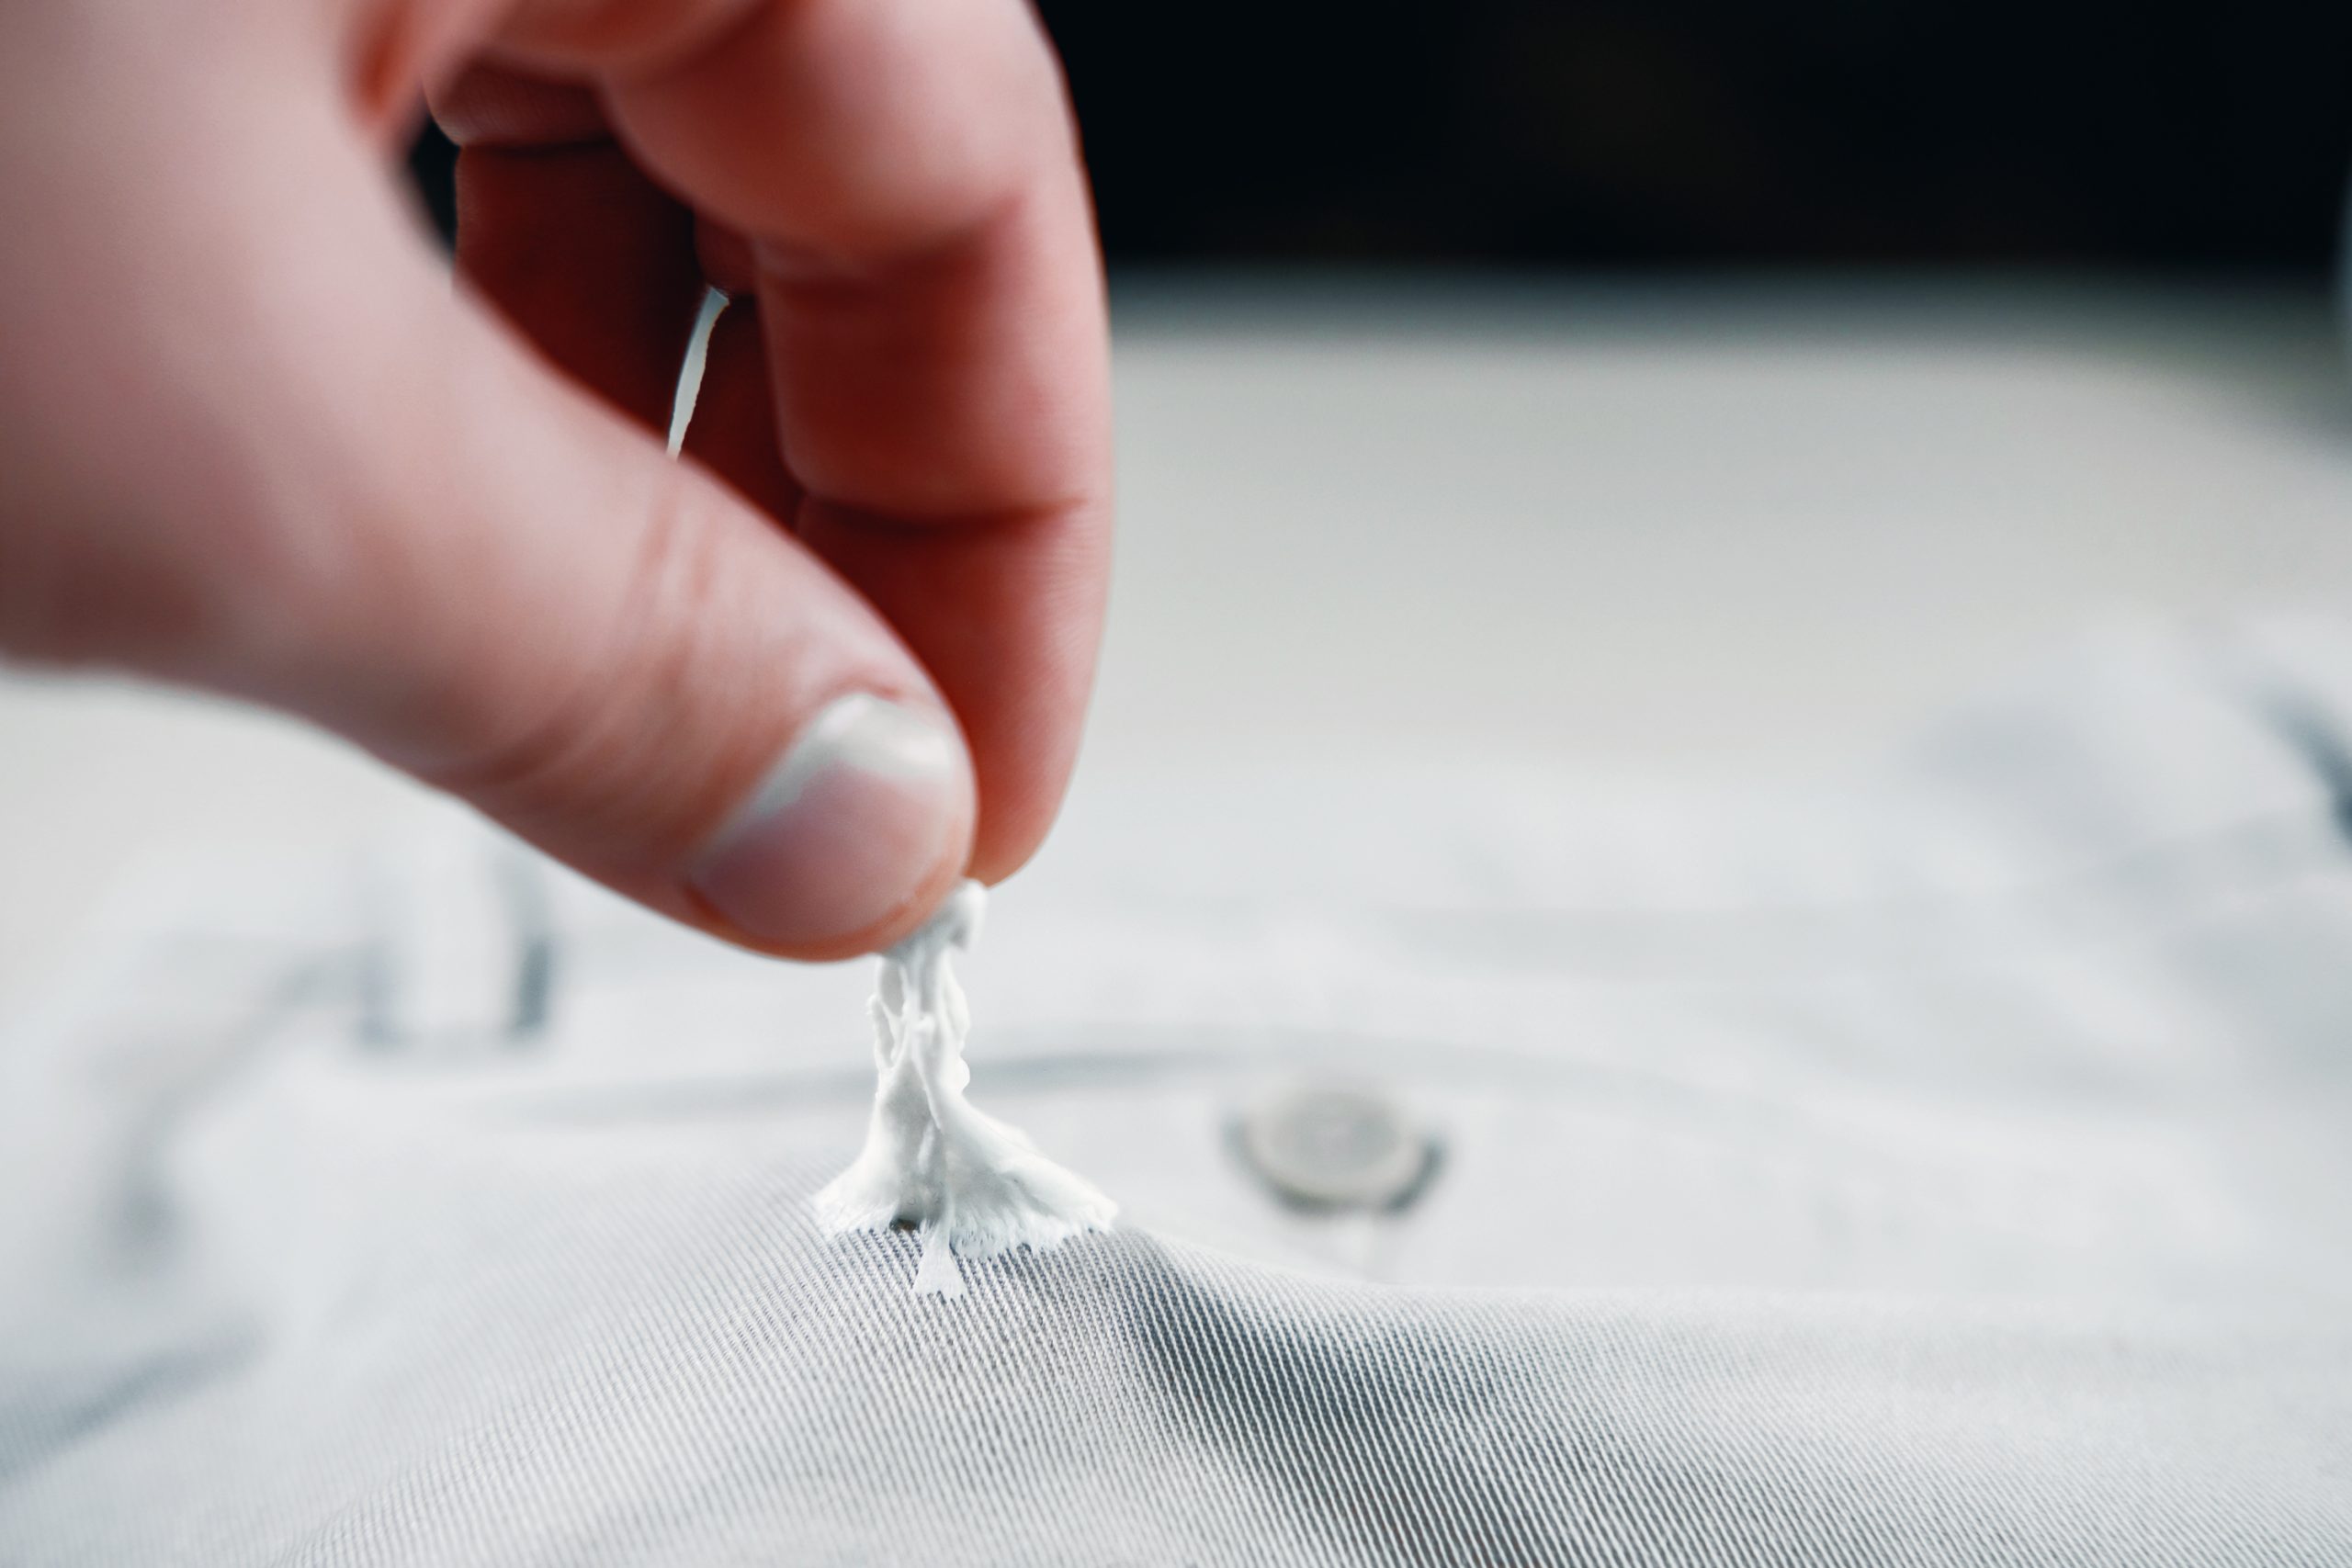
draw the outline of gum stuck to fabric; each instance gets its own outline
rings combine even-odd
[[[877,992],[870,1001],[877,1082],[866,1142],[857,1160],[814,1196],[815,1217],[829,1234],[913,1226],[923,1244],[914,1290],[952,1296],[964,1291],[956,1256],[989,1257],[1025,1246],[1046,1250],[1081,1232],[1109,1228],[1117,1206],[1088,1182],[1043,1156],[1021,1132],[976,1110],[963,1095],[971,1075],[961,1053],[971,1026],[967,1003],[952,968],[951,951],[969,948],[978,937],[986,899],[979,883],[964,882],[931,920],[882,956]]]

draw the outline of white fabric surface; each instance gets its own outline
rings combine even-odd
[[[1954,716],[1867,779],[1724,798],[1601,797],[1537,773],[1195,777],[1083,794],[1042,866],[1002,890],[971,964],[973,1091],[1122,1202],[1122,1227],[1046,1256],[967,1263],[961,1301],[909,1295],[911,1237],[820,1238],[808,1198],[856,1149],[870,1087],[863,965],[797,971],[725,953],[464,833],[368,869],[199,865],[0,1046],[0,1562],[11,1563],[2331,1563],[2352,1559],[2352,638],[2308,625],[2204,642],[2127,636]],[[1285,1209],[1234,1157],[1231,1122],[1268,1083],[1304,1077],[1370,1083],[1440,1131],[1442,1168],[1403,1213],[1319,1217]]]

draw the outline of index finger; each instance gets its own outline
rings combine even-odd
[[[1057,64],[1023,0],[607,0],[589,6],[548,0],[513,23],[508,45],[542,62],[593,73],[616,131],[647,167],[699,209],[752,240],[784,459],[805,495],[795,531],[876,604],[923,661],[965,727],[981,791],[973,873],[992,879],[1019,866],[1049,826],[1072,764],[1095,658],[1108,563],[1111,471],[1106,310],[1088,193]]]

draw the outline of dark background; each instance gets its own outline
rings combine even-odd
[[[2352,4],[2139,6],[1962,0],[1648,0],[1617,5],[1535,0],[1046,0],[1040,8],[1062,50],[1087,141],[1106,248],[1114,266],[1344,265],[1605,268],[2002,264],[2323,276],[2332,261],[2352,148]],[[413,160],[430,203],[447,225],[447,147],[429,133]]]

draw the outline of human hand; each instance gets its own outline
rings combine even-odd
[[[0,652],[126,668],[270,703],[330,727],[628,896],[727,938],[792,957],[839,957],[895,941],[967,873],[990,881],[1018,868],[1048,828],[1074,759],[1107,576],[1110,466],[1104,309],[1089,202],[1056,62],[1023,0],[8,0],[0,34]],[[455,293],[393,176],[421,85],[460,148]],[[706,279],[728,290],[683,464],[661,450],[678,366]]]

